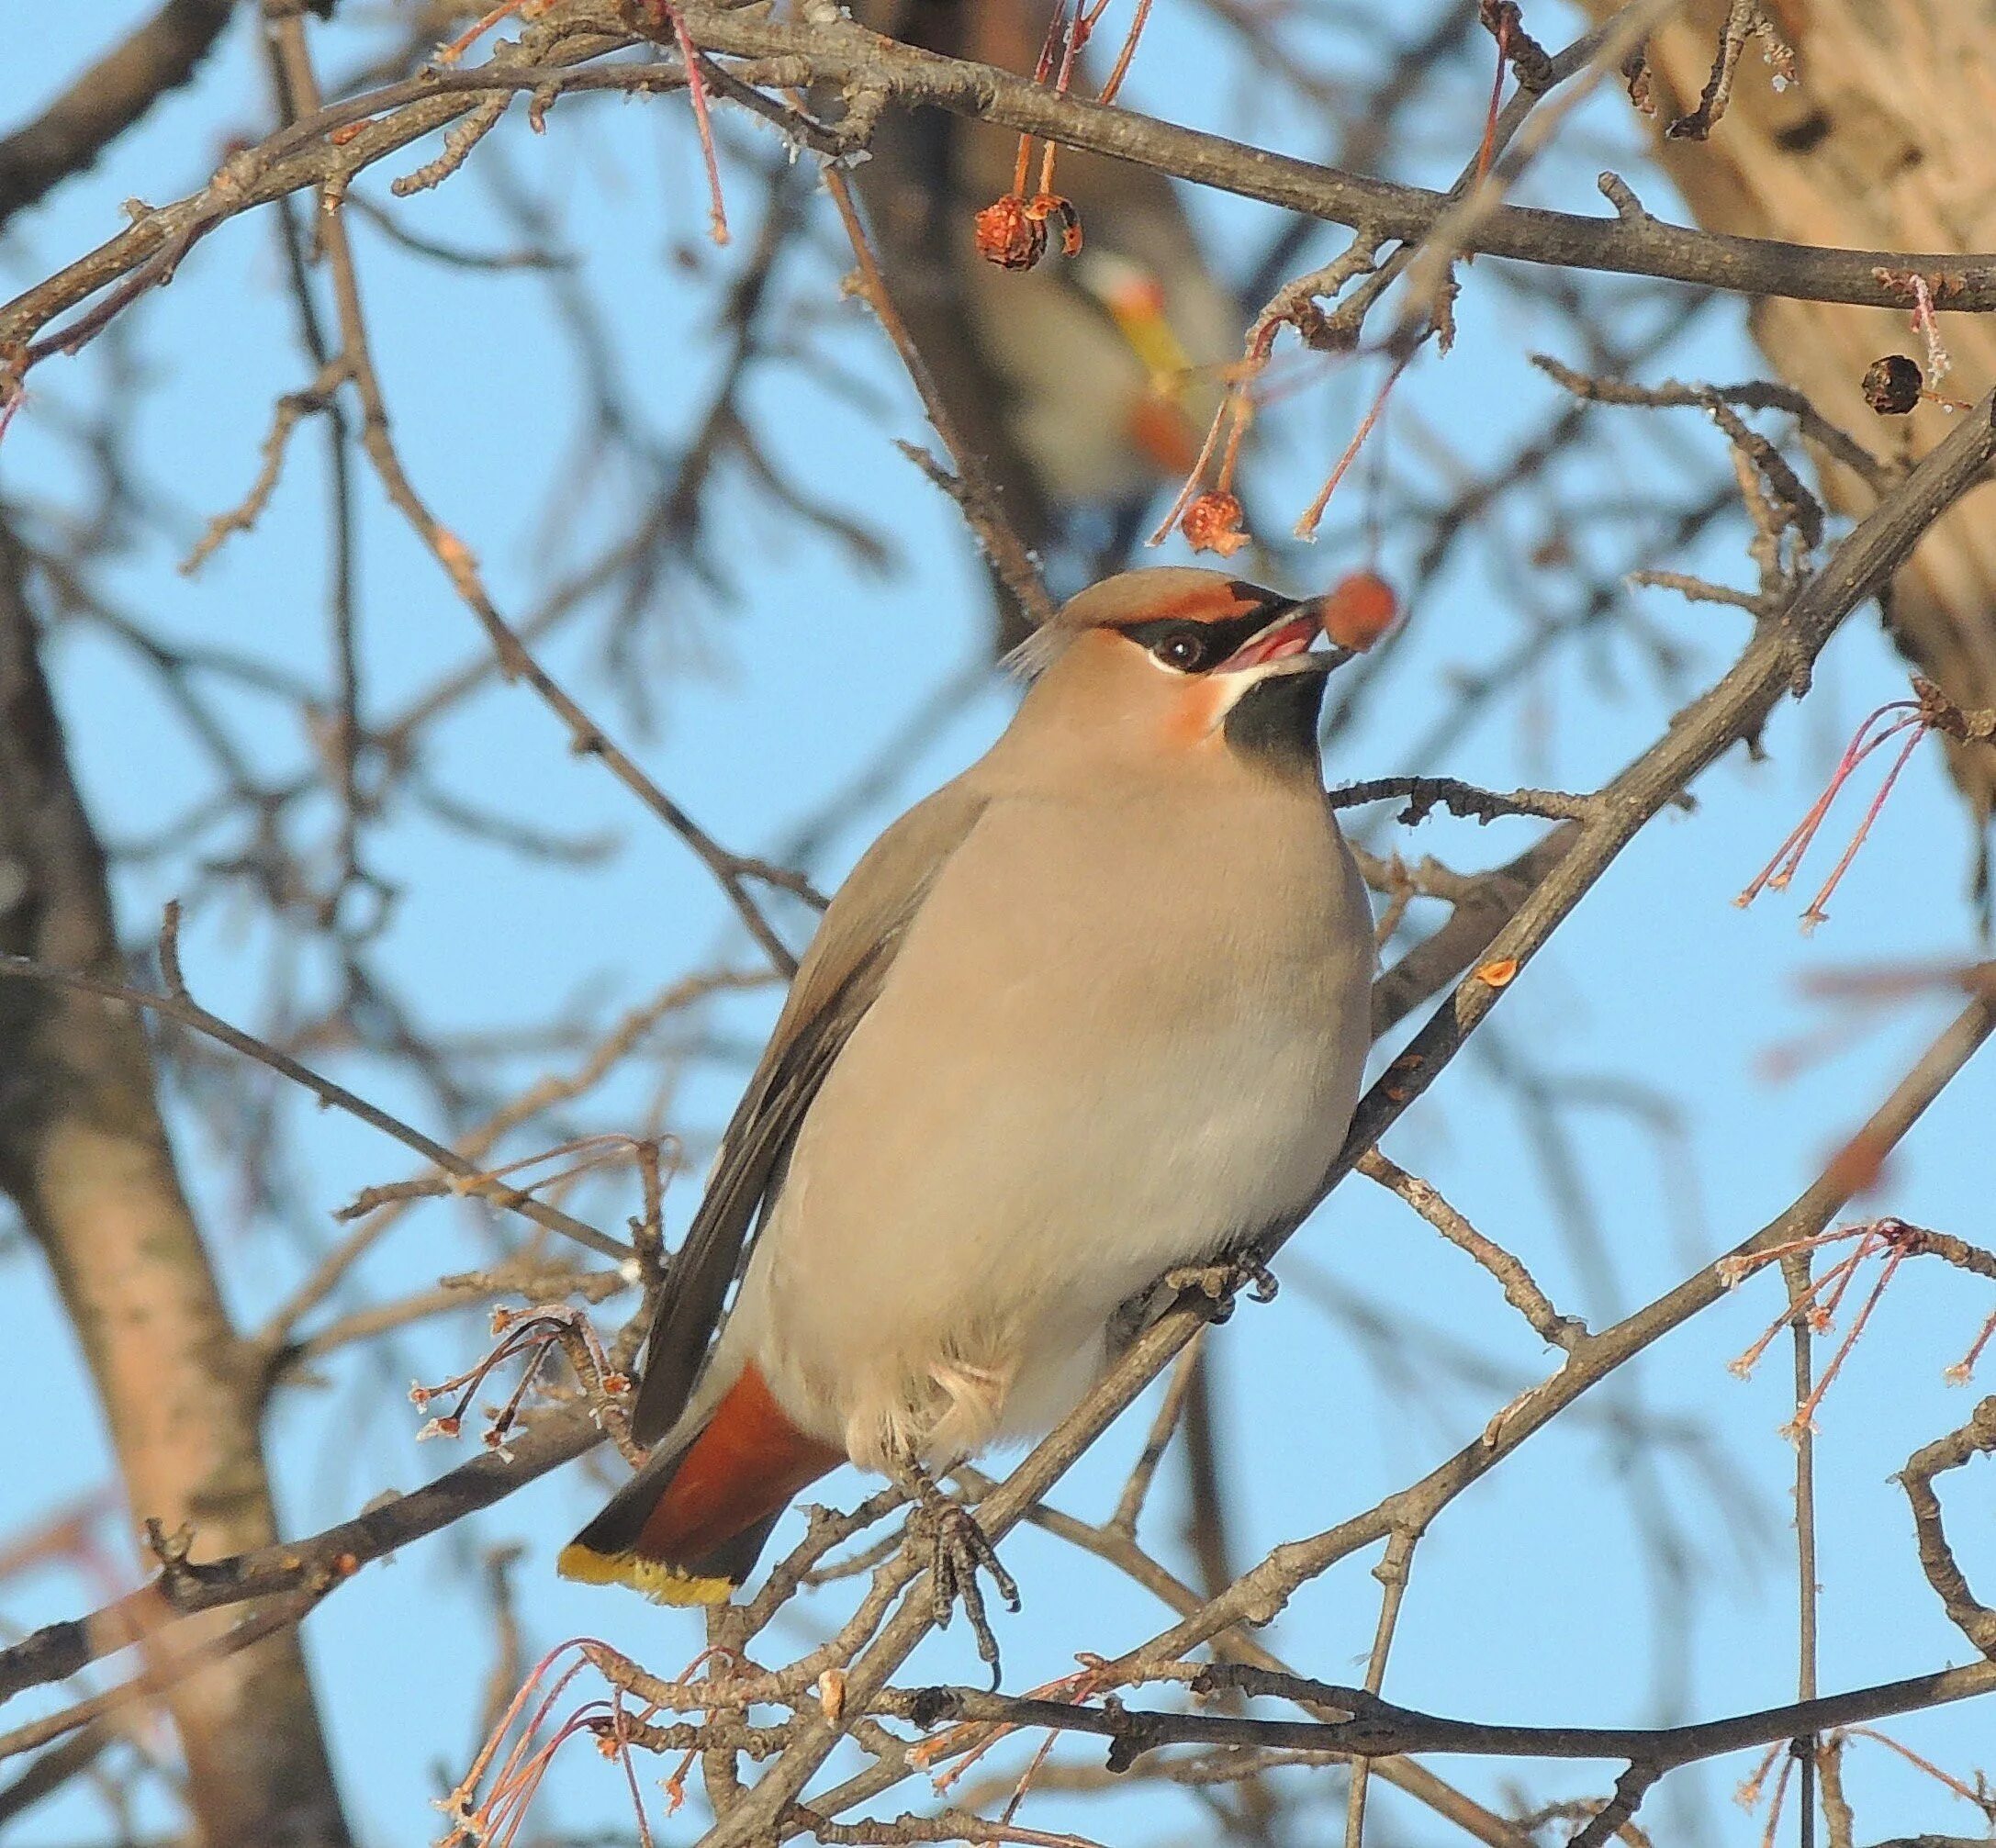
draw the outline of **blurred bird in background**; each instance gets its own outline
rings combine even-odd
[[[1241,315],[1205,257],[1173,182],[1151,171],[1075,150],[1059,151],[1057,189],[1077,207],[1083,239],[1075,256],[1051,252],[1032,269],[1004,269],[979,252],[976,216],[1013,191],[1020,137],[1005,130],[928,110],[888,113],[854,179],[867,211],[891,291],[959,429],[987,462],[1015,529],[1044,559],[1057,597],[1120,564],[1158,487],[1184,478],[1223,395],[1226,369],[1240,356]],[[1046,44],[1055,0],[859,0],[853,12],[865,26],[927,50],[1033,75]],[[1026,633],[1022,617],[1000,589],[1000,644],[1010,647]],[[1094,94],[1083,77],[1075,93]]]

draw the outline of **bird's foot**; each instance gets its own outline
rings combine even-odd
[[[994,1547],[972,1514],[960,1505],[945,1498],[934,1518],[931,1589],[935,1619],[939,1630],[948,1627],[956,1605],[960,1602],[976,1642],[978,1655],[992,1670],[992,1689],[996,1692],[1003,1677],[1000,1652],[987,1616],[979,1574],[987,1571],[1007,1610],[1015,1614],[1022,1607],[1016,1583],[999,1559]]]
[[[901,1485],[916,1504],[916,1519],[930,1531],[930,1586],[933,1618],[937,1629],[948,1629],[959,1602],[973,1635],[980,1659],[991,1668],[993,1693],[1001,1680],[1000,1651],[987,1614],[980,1573],[987,1573],[1009,1612],[1017,1613],[1022,1605],[1016,1582],[1000,1561],[994,1546],[970,1511],[943,1492],[924,1468],[907,1464]]]
[[[1217,1324],[1230,1318],[1239,1293],[1245,1288],[1258,1303],[1267,1303],[1274,1299],[1280,1286],[1269,1269],[1250,1254],[1240,1254],[1209,1265],[1180,1267],[1164,1273],[1165,1286],[1179,1293],[1196,1292],[1207,1301],[1209,1318]]]

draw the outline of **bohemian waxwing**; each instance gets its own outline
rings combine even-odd
[[[778,1517],[804,1486],[847,1460],[937,1500],[929,1473],[1049,1427],[1075,1404],[1136,1325],[1128,1310],[1168,1269],[1207,1264],[1305,1209],[1346,1134],[1365,1059],[1374,943],[1367,898],[1321,785],[1315,724],[1333,653],[1309,651],[1321,610],[1212,570],[1135,570],[1083,590],[1020,652],[1033,681],[1009,727],[984,757],[893,823],[862,858],[828,909],[720,1150],[685,1243],[671,1262],[631,1422],[651,1457],[559,1559],[566,1577],[628,1584],[674,1605],[720,1602],[746,1577]],[[968,1518],[973,1559],[996,1566]]]

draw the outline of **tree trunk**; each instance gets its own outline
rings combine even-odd
[[[1800,82],[1777,90],[1759,39],[1747,41],[1729,106],[1708,140],[1663,139],[1660,155],[1699,223],[1709,230],[1808,243],[1957,253],[1996,248],[1996,0],[1766,0],[1766,13],[1795,51]],[[1931,532],[1897,579],[1889,605],[1889,628],[1901,651],[1949,696],[1969,708],[1996,704],[1996,487],[1970,493]],[[1869,364],[1889,353],[1926,359],[1907,313],[1773,299],[1754,306],[1752,328],[1773,369],[1878,454],[1909,442],[1923,453],[1946,431],[1947,412],[1926,403],[1908,418],[1881,419],[1866,405],[1859,384]],[[1658,128],[1694,110],[1712,68],[1728,0],[1688,0],[1648,50]],[[1940,388],[1973,399],[1996,377],[1996,317],[1942,314],[1939,321],[1955,373]],[[1996,749],[1973,745],[1952,748],[1952,769],[1984,836],[1996,799]],[[1862,513],[1872,498],[1860,480],[1818,457],[1825,490],[1841,511]],[[1597,19],[1615,13],[1619,0],[1587,0]],[[1986,846],[1979,889],[1989,890]]]
[[[0,983],[0,1188],[14,1199],[53,1272],[100,1395],[132,1515],[195,1528],[195,1558],[214,1557],[273,1542],[277,1529],[260,1440],[257,1387],[181,1187],[158,1106],[145,1029],[132,1009],[14,980]],[[0,526],[0,949],[105,975],[121,972],[102,852],[69,771],[62,732],[39,659],[23,558],[11,534]],[[194,1821],[206,1848],[333,1848],[348,1841],[297,1635],[293,1630],[215,1663],[176,1685],[163,1697],[183,1741]]]

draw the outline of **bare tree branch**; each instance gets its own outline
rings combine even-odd
[[[1632,1760],[1657,1772],[1796,1736],[1923,1709],[1996,1691],[1996,1663],[1976,1663],[1738,1716],[1663,1728],[1525,1726],[1450,1719],[1397,1706],[1363,1688],[1303,1680],[1239,1664],[1216,1664],[1183,1672],[1194,1694],[1211,1695],[1230,1688],[1348,1711],[1344,1720],[1270,1720],[1016,1698],[960,1687],[934,1687],[875,1697],[874,1711],[900,1716],[925,1728],[946,1720],[985,1720],[1091,1733],[1110,1740],[1109,1768],[1121,1771],[1148,1751],[1193,1743],[1329,1752],[1372,1757],[1431,1753],[1482,1756]]]

